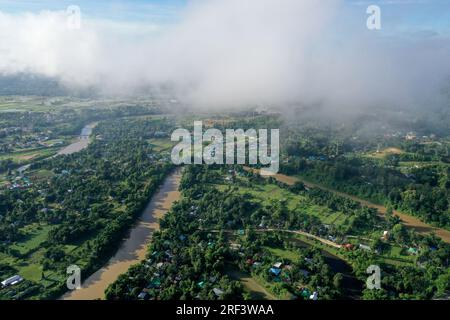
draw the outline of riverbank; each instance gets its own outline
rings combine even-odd
[[[97,123],[92,123],[87,125],[82,129],[82,130],[79,136],[75,142],[65,147],[58,152],[57,155],[69,155],[80,151],[84,149],[89,145],[90,141],[90,137],[94,128],[96,127]]]
[[[88,300],[103,299],[106,288],[117,279],[119,275],[125,273],[129,267],[142,261],[145,257],[147,251],[147,247],[151,240],[152,234],[159,229],[159,221],[170,209],[175,201],[181,197],[178,188],[181,178],[181,169],[178,169],[167,177],[157,193],[153,196],[136,225],[130,232],[129,236],[122,244],[115,255],[112,257],[104,267],[100,269],[83,282],[81,289],[67,293],[60,299],[69,300]]]
[[[61,155],[69,155],[80,151],[88,147],[90,141],[90,137],[92,133],[92,130],[96,127],[97,123],[92,123],[85,126],[82,130],[80,134],[75,142],[65,147],[60,150],[54,155],[42,160],[46,160],[51,159]],[[17,172],[21,175],[31,167],[32,163],[31,163],[18,167]]]

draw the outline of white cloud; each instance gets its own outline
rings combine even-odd
[[[433,37],[424,39],[390,40],[382,39],[365,29],[365,17],[362,11],[360,30],[349,30],[342,21],[340,0],[317,1],[277,0],[211,0],[194,2],[182,13],[180,22],[170,27],[151,24],[118,22],[103,20],[85,20],[81,30],[68,30],[65,26],[65,12],[14,15],[0,14],[0,73],[30,72],[56,77],[69,86],[98,86],[108,93],[131,93],[144,86],[165,83],[171,83],[185,99],[197,105],[212,107],[236,106],[261,103],[281,105],[291,102],[310,104],[321,103],[335,108],[369,106],[383,104],[411,104],[434,95],[450,72],[450,63],[447,57],[450,52],[448,39]]]

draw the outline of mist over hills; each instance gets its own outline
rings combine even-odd
[[[28,95],[51,96],[69,95],[70,91],[62,86],[58,79],[53,79],[39,75],[21,74],[16,74],[12,75],[4,75],[0,76],[0,95]]]
[[[345,1],[335,0],[325,2],[285,0],[282,7],[275,0],[225,1],[212,0],[207,2],[192,2],[181,12],[179,21],[158,31],[143,29],[136,35],[136,29],[125,23],[85,19],[80,30],[65,29],[66,15],[65,11],[44,11],[36,13],[10,14],[0,13],[0,95],[73,96],[87,98],[116,96],[130,98],[148,95],[181,101],[185,110],[219,112],[240,109],[260,108],[281,113],[288,123],[315,123],[332,127],[357,126],[355,130],[367,133],[383,132],[389,129],[416,130],[444,135],[450,133],[450,41],[448,35],[425,31],[408,34],[389,34],[370,31],[366,28],[364,6],[358,14],[346,12]]]
[[[9,78],[12,82],[1,89],[5,93],[15,92],[11,87],[25,86],[24,94],[31,92],[45,94],[70,92],[109,95],[138,95],[152,88],[167,88],[183,101],[195,108],[222,110],[262,104],[279,108],[295,105],[320,107],[324,114],[349,114],[369,111],[380,107],[399,110],[407,109],[427,112],[448,107],[448,96],[442,95],[442,90],[447,90],[450,71],[450,42],[448,36],[434,32],[417,32],[409,35],[378,33],[367,30],[365,6],[349,14],[345,1],[333,0],[324,2],[285,0],[282,7],[276,0],[224,1],[192,1],[182,12],[178,21],[163,29],[137,32],[125,23],[98,20],[86,18],[80,30],[67,30],[65,11],[44,11],[36,13],[10,14],[0,13],[0,74],[10,77],[32,74],[50,78],[46,88],[40,84],[30,85]]]

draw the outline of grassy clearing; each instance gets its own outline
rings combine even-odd
[[[415,256],[405,253],[405,249],[400,247],[401,246],[389,244],[389,246],[387,250],[380,257],[385,260],[386,263],[397,265],[411,265],[415,263]]]
[[[281,188],[276,185],[268,184],[266,185],[255,185],[250,188],[241,186],[239,186],[238,192],[244,194],[250,194],[259,200],[258,202],[266,206],[270,205],[272,201],[278,201],[283,200],[287,201],[287,205],[289,209],[294,209],[298,207],[304,198],[293,194],[287,190]],[[228,185],[218,185],[217,188],[222,191],[228,188]]]
[[[18,165],[25,164],[33,160],[49,157],[55,154],[59,149],[55,147],[53,148],[44,148],[28,150],[8,153],[4,154],[0,154],[0,160],[4,160],[9,159]]]
[[[153,146],[155,151],[159,152],[166,151],[172,148],[172,147],[176,144],[168,139],[152,139],[149,141]]]
[[[31,252],[37,249],[47,238],[48,234],[52,227],[48,225],[31,224],[25,227],[20,230],[24,235],[23,240],[15,243],[10,246],[11,249],[16,250],[22,255],[27,255]]]
[[[247,292],[251,295],[252,299],[261,300],[277,300],[276,296],[271,293],[253,277],[249,274],[240,270],[236,266],[227,265],[227,275],[231,278],[235,280],[240,281],[244,288],[246,292]]]
[[[310,215],[317,217],[322,223],[330,225],[334,225],[338,226],[348,224],[348,219],[352,219],[351,217],[347,217],[344,213],[340,212],[334,212],[328,208],[316,205],[303,205],[301,208],[302,210]]]
[[[47,106],[43,104],[44,98],[36,97],[29,97],[18,99],[11,97],[2,97],[0,100],[0,112],[7,112],[30,111],[50,111],[51,107]]]
[[[372,158],[381,160],[386,158],[388,156],[393,155],[397,155],[405,153],[404,151],[398,148],[394,147],[390,147],[382,150],[370,153],[364,154],[363,156],[368,158]]]
[[[52,226],[46,225],[32,224],[20,230],[24,235],[22,240],[15,243],[10,246],[12,254],[0,253],[0,260],[1,262],[10,266],[15,269],[17,274],[21,275],[25,279],[39,283],[47,287],[51,287],[65,279],[57,272],[47,270],[43,273],[43,266],[42,262],[44,258],[45,249],[41,247],[42,243],[46,240],[49,232],[52,228]],[[63,248],[67,253],[72,251],[78,247],[74,245],[68,245]],[[83,262],[79,261],[78,265],[83,266]]]
[[[21,267],[19,267],[18,270],[19,274],[24,278],[32,281],[39,282],[42,278],[42,266],[38,264],[31,264]]]
[[[276,298],[272,300],[293,300],[293,296],[286,288],[285,289],[281,283],[272,283],[268,282],[264,279],[261,277],[257,275],[253,275],[253,279],[259,284],[267,290],[271,296],[275,297]]]
[[[265,247],[269,252],[278,257],[282,259],[286,259],[292,262],[294,262],[299,259],[299,255],[296,251],[281,248],[269,247]]]
[[[336,226],[348,224],[349,219],[343,212],[335,212],[326,207],[310,204],[305,197],[295,194],[274,184],[265,184],[263,185],[255,185],[250,188],[248,187],[239,186],[238,192],[244,194],[249,193],[255,198],[264,206],[269,206],[274,201],[278,201],[282,200],[287,202],[287,207],[291,210],[298,209],[307,214],[318,218],[322,223]],[[217,185],[216,187],[221,191],[227,190],[228,185]]]
[[[28,173],[28,177],[34,182],[40,182],[44,180],[47,180],[54,176],[54,174],[52,171],[41,169],[42,170],[32,171]]]

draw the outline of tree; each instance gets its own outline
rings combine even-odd
[[[387,292],[383,289],[369,289],[367,288],[363,290],[363,297],[362,295],[363,300],[387,300],[388,298]]]
[[[341,292],[342,288],[343,280],[343,275],[340,273],[336,273],[333,278],[333,285],[338,292]]]
[[[392,229],[392,235],[395,240],[399,243],[403,243],[407,241],[407,238],[408,236],[406,228],[402,224],[398,223]]]

